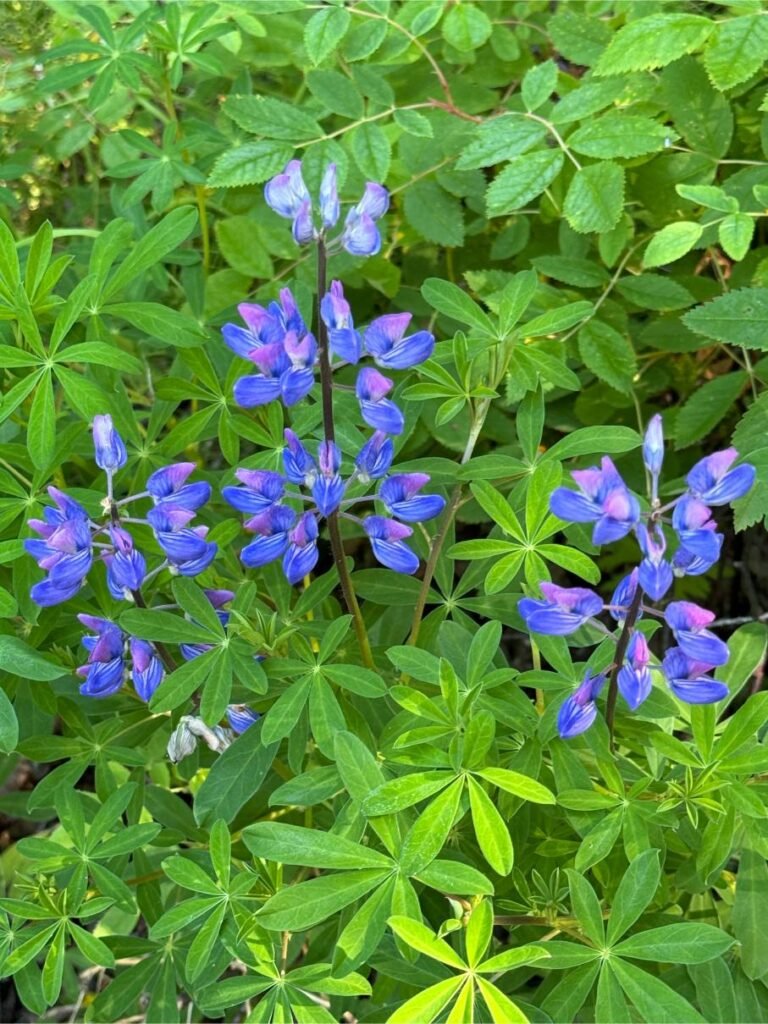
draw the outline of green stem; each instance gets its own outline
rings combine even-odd
[[[446,540],[456,513],[461,502],[462,484],[458,482],[452,491],[442,519],[441,525],[433,541],[415,607],[408,644],[414,646],[417,642],[429,591],[441,551]],[[483,427],[492,399],[483,399],[478,405],[467,442],[459,465],[465,465],[471,458],[476,444]]]
[[[210,267],[210,237],[206,205],[205,185],[196,185],[195,190],[201,233],[203,254],[203,267],[204,273],[207,277]]]
[[[323,237],[317,242],[317,335],[319,354],[324,437],[327,442],[335,442],[335,434],[333,410],[332,374],[327,332],[320,310],[321,303],[327,288],[327,256]],[[370,668],[375,668],[370,642],[346,561],[337,512],[333,511],[327,518],[333,556],[346,606],[352,617],[363,662]]]
[[[532,663],[535,671],[541,671],[541,655],[538,646],[533,638],[531,638]],[[536,687],[535,694],[535,704],[537,712],[542,716],[545,711],[545,706],[544,693],[542,689]]]

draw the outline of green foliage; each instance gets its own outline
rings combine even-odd
[[[765,692],[768,488],[768,78],[768,17],[758,0],[730,4],[444,0],[93,2],[3,3],[3,87],[0,103],[0,746],[6,889],[0,903],[0,959],[14,1019],[323,1021],[484,1022],[756,1021],[768,1018]],[[239,408],[231,391],[244,366],[220,341],[240,302],[268,303],[287,285],[310,320],[316,263],[264,201],[263,183],[299,158],[311,190],[334,161],[345,214],[369,179],[384,182],[392,194],[378,257],[332,256],[358,324],[406,309],[439,339],[432,359],[397,377],[395,395],[407,414],[396,465],[429,474],[448,511],[413,534],[426,572],[403,578],[377,566],[346,521],[343,540],[374,655],[366,665],[328,551],[306,585],[291,589],[273,568],[247,572],[238,558],[244,536],[218,493],[237,467],[277,469],[286,425],[315,442],[322,437],[319,406]],[[613,587],[634,562],[629,540],[597,552],[584,526],[566,525],[548,511],[551,491],[607,453],[641,492],[634,463],[647,419],[660,411],[671,441],[663,501],[674,499],[693,460],[733,442],[758,478],[727,524],[722,572],[677,580],[676,597],[712,605],[733,626],[730,662],[716,671],[730,692],[720,706],[684,706],[659,684],[637,714],[618,706],[615,750],[603,725],[569,743],[557,738],[556,711],[586,671],[611,665],[610,643],[592,626],[530,646],[516,604],[543,581]],[[172,461],[191,461],[215,493],[202,518],[221,554],[199,583],[237,592],[224,626],[195,581],[177,577],[159,610],[116,602],[100,564],[70,604],[41,610],[27,595],[41,576],[22,547],[53,486],[68,490],[98,519],[104,479],[94,468],[89,422],[108,412],[128,444],[127,487],[141,492],[150,472]],[[78,693],[79,613],[102,616],[161,646],[203,645],[199,658],[176,662],[147,706],[129,689],[99,701]],[[264,716],[220,754],[202,744],[176,764],[165,754],[169,736],[192,713],[214,727],[236,701]],[[347,367],[340,375],[336,436],[348,465],[361,445]],[[157,554],[150,529],[137,525],[142,548]]]

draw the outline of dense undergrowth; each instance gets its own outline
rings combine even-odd
[[[768,1018],[765,650],[768,618],[768,243],[768,15],[760,0],[727,3],[515,0],[75,2],[3,3],[0,51],[0,701],[3,1020],[117,1021],[626,1022],[755,1022]]]

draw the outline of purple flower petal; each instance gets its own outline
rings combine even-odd
[[[287,548],[289,543],[287,531],[268,536],[259,536],[242,550],[240,556],[243,564],[250,568],[255,568],[263,566],[275,560],[283,555]]]
[[[375,255],[381,250],[381,238],[380,233],[373,219],[366,214],[358,214],[352,209],[347,217],[344,233],[341,237],[341,242],[344,249],[352,255],[364,257]]]
[[[338,197],[336,167],[335,163],[330,163],[327,167],[320,185],[319,201],[321,218],[325,228],[331,228],[338,222],[340,211],[340,206]]]
[[[178,491],[184,484],[187,478],[196,468],[195,463],[189,462],[170,465],[154,472],[147,481],[146,487],[152,497],[158,500],[165,498]]]
[[[284,404],[289,407],[295,404],[309,394],[315,383],[314,369],[310,366],[303,369],[291,369],[285,372],[280,379],[279,385]]]
[[[564,487],[557,487],[550,496],[550,511],[556,516],[566,522],[588,522],[595,521],[601,517],[603,511],[589,497]]]
[[[246,705],[239,704],[237,705],[229,705],[226,710],[226,715],[230,726],[237,735],[241,735],[247,729],[258,721],[261,716]]]
[[[93,422],[93,437],[95,453],[95,460],[98,467],[109,473],[114,472],[126,464],[127,460],[127,451],[124,443],[115,429],[110,415],[95,415]]]
[[[383,185],[373,182],[366,182],[364,193],[355,208],[357,213],[366,215],[376,220],[383,216],[387,211],[389,207],[389,192]]]
[[[394,456],[394,447],[392,441],[381,431],[376,431],[360,451],[355,463],[358,479],[364,484],[374,479],[379,479],[385,475],[391,466]]]
[[[377,516],[368,516],[363,523],[363,527],[369,538],[374,555],[381,564],[398,572],[411,575],[419,568],[419,558],[405,543],[405,538],[411,536],[413,531],[408,527],[393,520]]]
[[[306,199],[300,206],[293,221],[292,228],[292,235],[297,244],[302,245],[309,244],[317,237],[317,233],[314,227],[312,215],[312,205],[310,199]]]
[[[657,477],[662,467],[664,455],[664,442],[662,417],[656,413],[651,419],[648,424],[644,438],[643,447],[643,458],[645,466],[652,475]]]
[[[294,219],[303,203],[309,199],[309,195],[301,173],[301,160],[292,160],[286,166],[282,173],[277,175],[267,182],[264,191],[266,202],[279,215],[289,219]]]
[[[233,391],[235,402],[243,408],[250,408],[267,404],[280,398],[281,392],[281,380],[261,375],[249,375],[239,379],[235,384]]]

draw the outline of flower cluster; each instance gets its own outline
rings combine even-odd
[[[285,431],[286,446],[283,453],[284,474],[265,470],[237,469],[236,475],[241,485],[223,487],[223,497],[235,508],[248,516],[244,527],[257,536],[240,552],[243,563],[250,568],[262,566],[282,557],[283,572],[290,583],[295,584],[312,571],[318,560],[319,520],[335,512],[358,523],[369,538],[374,555],[382,564],[399,572],[411,574],[418,568],[418,558],[405,542],[413,531],[407,523],[421,522],[439,515],[445,504],[440,495],[426,495],[419,493],[430,479],[425,473],[388,474],[394,454],[392,440],[378,430],[357,455],[352,473],[345,479],[341,476],[342,455],[334,442],[321,442],[315,459],[291,429]],[[369,515],[361,520],[348,510],[364,501],[379,501],[388,515]],[[312,502],[312,507],[302,512],[283,502]],[[350,490],[359,488],[361,484],[365,492],[351,497],[345,497]],[[367,492],[372,481],[381,481],[375,494]]]
[[[268,205],[281,216],[291,220],[294,240],[300,245],[309,244],[336,227],[341,210],[337,187],[337,166],[331,162],[327,167],[320,186],[318,207],[319,219],[316,225],[311,196],[303,179],[301,161],[292,159],[282,172],[270,180],[265,187],[265,197]],[[387,212],[389,204],[388,190],[378,183],[367,182],[361,199],[348,211],[342,232],[334,241],[336,247],[343,248],[352,255],[365,257],[377,254],[381,246],[381,237],[375,222]]]
[[[236,381],[233,392],[236,403],[244,408],[254,408],[280,399],[288,408],[309,395],[315,383],[315,368],[319,361],[318,344],[301,316],[291,291],[286,287],[280,291],[279,300],[265,307],[249,303],[239,304],[238,310],[246,327],[227,322],[222,329],[223,340],[240,357],[248,360],[258,368],[258,373],[245,375]],[[351,309],[340,282],[334,280],[321,303],[321,316],[328,333],[329,357],[332,369],[359,362],[364,356],[371,356],[376,365],[389,371],[407,369],[428,359],[434,350],[435,338],[429,331],[406,332],[412,318],[410,313],[388,314],[375,319],[362,332],[355,329]],[[396,435],[402,432],[404,425],[402,411],[387,397],[395,383],[373,366],[360,368],[355,386],[362,418],[369,426]]]
[[[282,472],[240,469],[235,474],[241,485],[223,488],[224,499],[248,517],[244,526],[257,536],[240,553],[246,567],[259,567],[281,558],[287,580],[296,584],[318,564],[319,521],[335,514],[357,523],[368,537],[375,557],[385,566],[409,575],[418,569],[418,558],[406,542],[413,532],[409,523],[421,522],[441,513],[445,499],[420,493],[430,477],[417,473],[388,475],[395,454],[391,437],[403,433],[405,417],[389,396],[395,383],[381,372],[408,369],[431,357],[435,338],[425,329],[407,333],[412,317],[410,312],[382,315],[358,331],[341,283],[334,279],[320,300],[317,334],[327,348],[324,354],[302,317],[292,294],[286,287],[268,307],[246,303],[237,307],[245,326],[229,323],[222,328],[225,343],[239,356],[255,364],[260,372],[240,378],[233,389],[236,402],[247,409],[280,399],[288,408],[309,395],[315,383],[315,369],[324,355],[328,373],[370,357],[374,363],[359,369],[354,387],[363,422],[375,431],[355,458],[353,471],[345,478],[341,475],[342,453],[332,436],[321,441],[314,456],[292,430],[286,430]],[[340,215],[335,166],[329,164],[321,184],[319,205],[320,227],[314,226],[312,200],[302,178],[300,161],[293,161],[264,187],[268,205],[293,221],[293,236],[301,245],[314,241],[325,246],[326,232],[335,226]],[[359,256],[373,255],[381,244],[376,222],[389,206],[385,187],[368,182],[362,199],[349,211],[342,235],[326,248],[330,254],[338,245]],[[379,502],[386,514],[373,513],[361,519],[351,513],[351,507],[363,501]],[[368,493],[372,481],[381,481],[376,493]]]
[[[638,566],[619,583],[609,604],[589,588],[563,588],[550,583],[541,583],[542,599],[523,598],[517,606],[530,631],[550,635],[570,635],[589,622],[608,632],[596,617],[606,610],[622,628],[617,636],[617,659],[608,673],[588,673],[578,689],[563,703],[558,716],[558,730],[565,739],[589,729],[597,715],[596,700],[610,671],[614,672],[618,689],[632,710],[640,706],[652,690],[652,671],[661,674],[677,698],[692,704],[716,702],[728,694],[726,685],[710,676],[713,669],[726,663],[730,654],[725,643],[707,628],[715,619],[714,613],[688,601],[670,601],[662,612],[648,604],[665,599],[676,577],[705,574],[718,559],[723,539],[712,516],[711,507],[727,505],[748,492],[755,480],[755,468],[748,464],[733,465],[739,455],[733,447],[701,459],[686,476],[686,492],[663,507],[658,496],[658,483],[663,461],[664,446],[661,416],[653,416],[644,438],[643,457],[649,480],[649,511],[642,512],[639,500],[629,490],[609,457],[603,457],[601,466],[571,473],[579,490],[558,487],[551,496],[550,509],[558,518],[575,523],[594,523],[592,540],[598,546],[634,533],[642,556]],[[647,638],[635,626],[644,613],[661,617],[672,632],[676,645],[666,651],[660,664],[653,664]],[[669,541],[674,543],[674,554],[668,558]],[[664,514],[672,511],[671,522]]]
[[[152,529],[156,540],[164,555],[164,562],[151,572],[151,576],[166,568],[173,574],[195,576],[202,572],[215,557],[217,545],[206,541],[207,526],[189,526],[197,511],[210,498],[210,486],[205,482],[188,483],[187,479],[195,468],[194,463],[179,463],[157,470],[148,479],[144,493],[115,502],[113,495],[113,475],[127,462],[127,451],[108,414],[94,418],[93,431],[96,464],[107,473],[107,494],[102,504],[109,521],[100,524],[92,521],[82,504],[54,487],[47,489],[55,505],[44,508],[43,520],[31,519],[28,524],[42,538],[25,540],[25,548],[47,573],[46,578],[31,589],[31,598],[44,608],[73,598],[84,584],[97,551],[107,568],[107,582],[112,596],[118,600],[133,600],[147,578],[146,557],[135,548],[132,536],[124,527],[124,522],[148,524]],[[153,505],[145,519],[121,519],[121,507],[140,498],[151,498]]]
[[[106,619],[81,613],[77,618],[91,632],[82,637],[82,643],[88,653],[87,663],[77,668],[77,674],[85,679],[79,690],[84,695],[94,697],[107,697],[118,693],[129,677],[137,695],[148,703],[165,677],[165,668],[156,647],[149,641],[128,635],[116,624]],[[201,723],[202,727],[227,745],[260,717],[255,711],[243,704],[231,704],[226,709],[229,730],[216,725],[213,730]],[[234,592],[225,590],[204,590],[205,595],[216,610],[222,624],[226,626],[229,616],[221,607],[234,598]],[[180,644],[180,649],[184,658],[189,661],[211,649],[205,645],[192,645]],[[196,744],[189,739],[174,748],[178,756],[171,757],[176,761],[189,754]],[[193,733],[187,728],[185,736],[206,736],[204,732]]]
[[[120,691],[129,672],[127,661],[131,661],[130,677],[137,695],[143,700],[148,702],[164,677],[163,665],[154,646],[147,641],[126,635],[117,625],[109,620],[81,613],[77,618],[92,633],[84,635],[82,642],[88,653],[87,663],[77,669],[77,674],[85,679],[79,690],[86,696],[105,697],[113,695]]]

